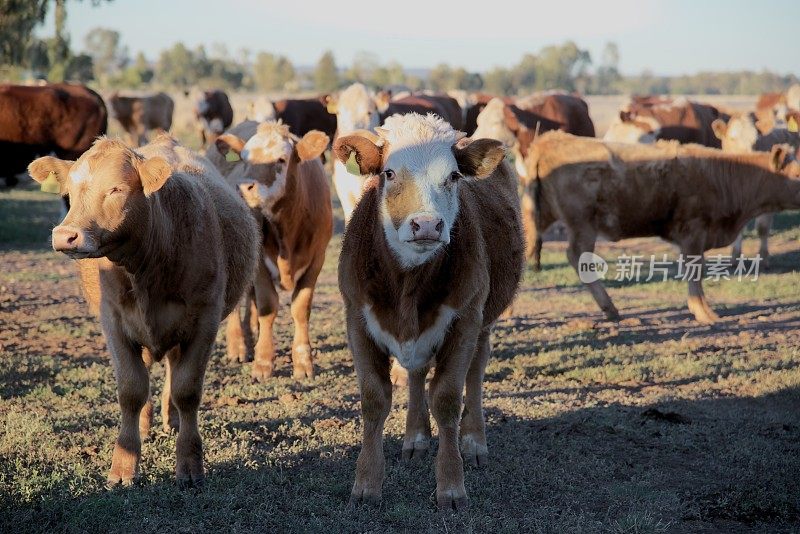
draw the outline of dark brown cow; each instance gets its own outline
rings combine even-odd
[[[595,127],[589,114],[588,105],[583,99],[576,95],[556,91],[534,94],[527,97],[517,99],[515,103],[518,108],[558,123],[560,130],[579,136],[595,137]]]
[[[415,94],[390,101],[385,110],[381,111],[380,118],[382,123],[389,117],[395,114],[417,113],[421,114],[434,113],[442,118],[458,130],[462,130],[464,121],[461,109],[457,101],[450,96],[444,95]]]
[[[115,370],[121,415],[121,425],[108,476],[108,485],[131,484],[137,475],[141,452],[141,432],[148,430],[149,362],[167,360],[166,408],[171,402],[179,413],[175,476],[181,485],[201,485],[204,479],[202,443],[198,428],[198,409],[202,398],[203,378],[221,319],[232,311],[246,287],[251,284],[257,256],[257,227],[246,205],[207,161],[178,146],[174,140],[164,136],[135,152],[120,142],[102,138],[74,163],[47,156],[31,163],[29,173],[40,183],[53,174],[62,188],[68,190],[73,202],[65,220],[52,231],[53,248],[79,261],[84,291],[93,310],[98,311]]]
[[[108,114],[102,98],[92,90],[82,85],[56,84],[41,86],[25,86],[4,84],[0,86],[0,177],[4,177],[8,186],[16,185],[16,175],[25,171],[29,163],[37,157],[53,153],[59,158],[75,159],[90,148],[95,138],[106,133],[108,122]]]
[[[561,219],[569,229],[568,259],[577,272],[582,253],[593,252],[597,236],[602,235],[613,241],[627,238],[656,236],[677,245],[687,261],[692,256],[701,257],[705,251],[731,244],[747,221],[760,214],[800,207],[800,164],[791,157],[793,150],[784,144],[774,147],[771,153],[730,154],[700,146],[661,141],[653,145],[606,143],[599,140],[577,137],[561,132],[550,132],[536,139],[531,147],[526,163],[530,179],[525,183],[523,218],[527,228],[529,254],[542,244],[538,237],[556,220]],[[705,298],[701,278],[689,278],[689,309],[700,323],[712,323],[718,319]],[[586,284],[596,302],[610,320],[620,316],[599,279]]]
[[[116,119],[127,133],[130,146],[140,146],[147,142],[146,133],[151,130],[158,132],[168,132],[172,126],[174,103],[171,97],[165,93],[160,92],[149,96],[121,96],[117,93],[113,93],[108,100],[112,117]]]
[[[721,148],[720,142],[714,133],[712,126],[713,121],[717,119],[729,120],[730,116],[711,105],[690,101],[684,98],[673,100],[662,97],[649,97],[645,99],[633,99],[627,109],[623,109],[620,113],[620,120],[624,123],[635,123],[648,131],[658,131],[655,135],[656,139],[675,140],[681,143],[695,143],[714,148]],[[605,139],[610,142],[616,139]]]
[[[337,125],[336,115],[328,112],[327,105],[328,96],[324,95],[318,98],[304,99],[290,99],[274,102],[275,118],[288,125],[291,133],[301,138],[312,130],[324,132],[331,140],[335,134]]]
[[[358,134],[339,137],[333,145],[337,159],[346,162],[354,151],[362,174],[373,177],[346,230],[339,265],[339,284],[345,304],[348,336],[361,391],[363,438],[350,503],[380,501],[384,476],[383,427],[391,407],[390,355],[409,371],[409,401],[402,457],[419,458],[428,449],[431,431],[428,401],[439,430],[439,444],[436,462],[436,500],[441,509],[460,509],[467,504],[462,458],[475,466],[485,466],[488,452],[481,398],[484,371],[490,352],[490,336],[493,323],[512,300],[522,273],[523,251],[517,193],[517,178],[503,160],[505,150],[496,140],[459,141],[462,135],[435,115],[406,114],[389,117],[379,131],[380,144]],[[429,367],[436,366],[427,399],[424,390]],[[462,394],[466,384],[466,396],[462,413]]]
[[[218,90],[213,90],[209,91],[203,91],[202,95],[195,104],[195,115],[200,124],[200,131],[202,146],[204,147],[211,143],[231,125],[233,120],[233,110],[228,97],[224,91]]]

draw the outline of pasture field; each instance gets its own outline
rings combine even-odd
[[[352,360],[346,345],[343,308],[336,284],[336,265],[342,236],[339,221],[318,286],[310,325],[318,372],[314,381],[298,382],[290,378],[291,323],[285,293],[275,333],[279,352],[276,377],[263,385],[251,382],[248,366],[227,362],[222,330],[209,365],[200,416],[208,481],[202,490],[180,491],[173,482],[175,436],[161,430],[159,417],[143,446],[142,477],[132,488],[104,489],[118,422],[115,382],[100,329],[80,296],[74,264],[49,249],[49,231],[58,220],[59,202],[27,180],[14,190],[0,190],[0,532],[377,532],[400,531],[501,532],[797,532],[800,525],[800,213],[784,213],[776,218],[770,270],[756,281],[706,282],[706,291],[723,321],[711,327],[695,324],[685,307],[686,284],[676,281],[640,283],[609,282],[610,292],[624,319],[618,323],[606,322],[566,261],[563,241],[546,242],[542,273],[527,272],[511,318],[498,321],[484,387],[490,460],[487,468],[465,468],[471,510],[459,516],[435,512],[433,455],[415,463],[400,460],[407,392],[395,388],[394,407],[385,427],[386,479],[381,507],[350,510],[346,507],[360,444],[360,403]],[[651,238],[601,245],[597,251],[611,262],[621,254],[676,254],[670,246]],[[152,381],[157,413],[164,369],[156,365]],[[754,255],[758,245],[749,231],[744,253]]]

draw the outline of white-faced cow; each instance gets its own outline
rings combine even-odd
[[[359,135],[340,136],[334,143],[335,156],[344,163],[355,153],[361,174],[372,178],[346,229],[339,267],[339,284],[345,304],[348,338],[360,384],[363,424],[363,441],[351,496],[352,504],[380,500],[384,477],[383,426],[391,406],[390,355],[409,371],[409,403],[403,447],[404,458],[420,457],[428,449],[431,429],[424,383],[429,367],[436,366],[430,385],[430,408],[439,428],[439,447],[436,461],[437,503],[443,509],[460,508],[467,504],[462,458],[475,465],[486,464],[487,447],[481,399],[484,369],[489,356],[492,325],[514,297],[522,272],[523,252],[516,176],[504,161],[505,150],[497,140],[468,140],[437,116],[410,114],[391,116],[377,132],[381,142]],[[462,413],[462,393],[466,384],[466,398]]]

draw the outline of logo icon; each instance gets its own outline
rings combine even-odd
[[[603,258],[591,252],[583,252],[579,258],[578,267],[578,273],[580,280],[584,283],[588,284],[605,278],[608,268],[608,264]]]

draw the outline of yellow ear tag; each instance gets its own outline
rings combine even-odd
[[[232,151],[228,151],[228,152],[225,157],[226,161],[229,162],[237,162],[241,160],[240,156],[236,153]]]
[[[336,102],[328,102],[326,106],[326,109],[329,114],[337,115],[338,107]]]
[[[796,133],[800,130],[800,126],[795,118],[796,117],[790,117],[788,122],[787,127],[790,132]]]
[[[51,171],[46,178],[41,184],[41,191],[48,193],[56,194],[60,194],[60,185],[57,178],[55,171]]]
[[[349,157],[345,165],[347,172],[354,175],[359,176],[361,175],[361,171],[359,166],[356,160],[356,152],[351,152]]]

